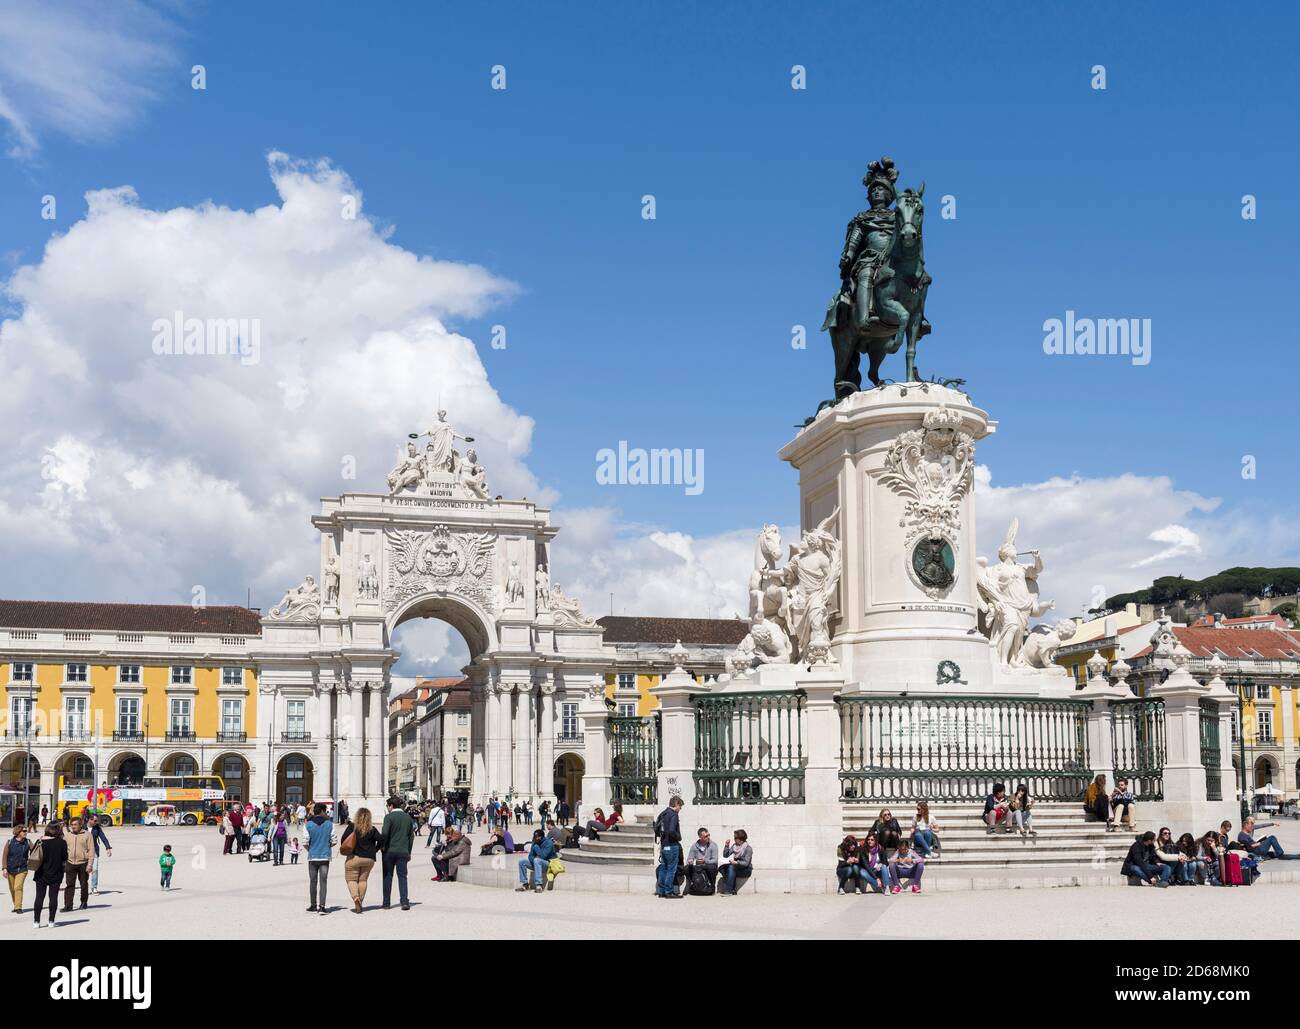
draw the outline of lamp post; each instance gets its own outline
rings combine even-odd
[[[1240,783],[1239,795],[1240,801],[1240,816],[1243,823],[1250,813],[1247,797],[1247,778],[1244,742],[1245,732],[1244,709],[1244,693],[1246,685],[1238,677],[1236,685],[1238,712],[1238,733],[1239,755]]]
[[[31,822],[30,800],[31,744],[31,734],[34,706],[34,664],[33,666],[33,678],[29,679],[28,692],[28,705],[25,714],[25,761],[23,769],[24,795],[24,818]]]

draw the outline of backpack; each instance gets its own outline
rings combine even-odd
[[[43,862],[43,839],[39,839],[31,845],[27,859],[28,870],[33,871],[37,870]]]
[[[706,868],[700,865],[690,865],[688,873],[689,884],[688,891],[691,895],[700,896],[706,896],[713,895],[715,891],[714,885],[707,873]]]

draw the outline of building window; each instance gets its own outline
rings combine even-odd
[[[94,775],[94,765],[90,758],[83,755],[75,758],[72,768],[72,778],[76,780],[81,780],[92,783]]]
[[[84,683],[88,681],[88,666],[83,663],[70,663],[66,665],[66,682],[71,683]]]
[[[141,681],[141,666],[137,665],[119,665],[119,684],[139,684]]]
[[[172,685],[192,685],[192,675],[193,669],[189,666],[171,666],[170,681]]]
[[[636,687],[636,674],[633,672],[620,672],[617,676],[617,688],[621,690],[634,690]]]
[[[29,663],[16,663],[12,664],[12,681],[17,682],[30,682],[34,681],[33,664]]]
[[[464,737],[459,737],[457,741],[457,753],[468,753],[468,739]]]
[[[561,704],[561,735],[566,738],[572,738],[579,735],[577,710],[578,703],[566,703]]]
[[[118,701],[118,732],[124,734],[135,734],[140,732],[139,724],[140,705],[139,698],[133,697],[121,697]]]
[[[33,727],[34,698],[26,697],[15,697],[12,702],[12,715],[11,719],[12,735],[26,737],[31,731]]]
[[[290,757],[285,759],[285,778],[288,780],[301,780],[305,778],[305,760],[300,757]]]
[[[1273,736],[1272,727],[1272,712],[1269,710],[1258,710],[1257,717],[1258,735],[1261,741],[1266,740],[1271,740]]]
[[[617,705],[617,716],[621,718],[630,718],[636,716],[636,705],[633,701],[628,703],[621,703]]]
[[[457,725],[464,726],[469,724],[469,712],[457,712]]]
[[[1231,738],[1234,743],[1240,738],[1240,712],[1236,709],[1232,709],[1231,714]]]
[[[191,702],[189,698],[173,698],[170,704],[170,731],[175,734],[188,734],[191,730]]]
[[[223,734],[236,735],[242,732],[242,702],[237,699],[223,699],[222,704],[222,715],[221,730]]]
[[[223,760],[222,769],[222,776],[228,785],[233,780],[235,781],[242,780],[244,773],[242,760],[236,756],[228,756]]]
[[[181,755],[176,758],[174,762],[174,774],[180,776],[193,776],[197,775],[197,763],[193,758],[187,755]]]
[[[458,763],[456,766],[456,783],[464,783],[468,782],[468,765]]]
[[[243,685],[243,670],[239,667],[223,667],[222,672],[222,686],[239,686]]]
[[[1271,688],[1269,684],[1256,684],[1255,693],[1256,699],[1269,699]]]
[[[306,700],[289,700],[287,704],[287,719],[288,733],[292,736],[303,737],[306,733]]]
[[[85,734],[88,729],[88,697],[67,697],[65,703],[65,730],[69,735],[76,736]]]

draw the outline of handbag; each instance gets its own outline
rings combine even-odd
[[[341,854],[345,856],[351,856],[354,854],[357,837],[358,836],[354,828],[345,835],[339,848]]]
[[[553,858],[549,860],[547,867],[547,875],[548,879],[553,879],[560,874],[564,873],[566,870],[564,863],[558,858]]]
[[[43,839],[39,839],[31,845],[27,859],[27,866],[29,871],[34,871],[40,867],[43,862]]]

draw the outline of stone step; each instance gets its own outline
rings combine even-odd
[[[615,854],[597,854],[589,852],[582,852],[566,851],[561,853],[560,858],[566,865],[573,863],[584,865],[617,867],[622,868],[634,867],[639,868],[653,867],[655,857],[651,854],[641,855]]]
[[[567,849],[563,853],[588,853],[612,855],[617,854],[628,854],[646,856],[653,856],[655,849],[652,842],[643,845],[631,843],[606,843],[602,841],[583,841],[582,846],[575,851],[572,847]]]

